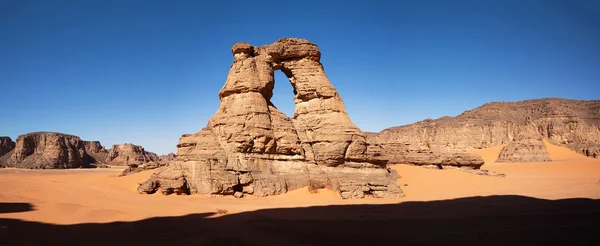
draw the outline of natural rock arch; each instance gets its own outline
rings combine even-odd
[[[234,58],[225,84],[219,93],[220,106],[203,130],[196,134],[184,134],[180,140],[176,161],[140,186],[140,192],[153,192],[160,187],[164,193],[181,192],[184,188],[194,193],[211,194],[232,194],[239,190],[261,196],[278,194],[308,185],[338,189],[344,197],[362,197],[369,194],[377,197],[390,196],[399,196],[401,192],[395,181],[396,174],[385,168],[387,161],[379,157],[379,146],[367,144],[366,135],[350,120],[340,96],[326,76],[320,60],[320,51],[316,45],[304,39],[285,38],[259,48],[243,42],[233,44],[232,51]],[[294,90],[294,101],[296,105],[293,118],[289,118],[275,107],[270,100],[273,95],[275,70],[281,70],[288,78]]]

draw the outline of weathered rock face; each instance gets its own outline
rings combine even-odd
[[[159,168],[164,166],[174,161],[176,157],[176,154],[172,153],[170,153],[166,155],[162,155],[158,156],[158,162],[153,161],[141,163],[137,162],[133,162],[128,164],[128,168],[124,170],[120,176],[125,176],[144,171]],[[150,152],[150,158],[147,159],[153,159],[154,153]]]
[[[99,141],[82,141],[83,144],[87,154],[90,158],[86,159],[88,163],[103,163],[105,162],[108,155],[108,151],[104,148]]]
[[[142,146],[131,144],[121,144],[117,145],[113,145],[112,149],[110,149],[106,158],[106,164],[119,166],[132,165],[139,165],[150,162],[159,162],[159,158],[158,155],[152,152],[145,151],[145,150]]]
[[[391,163],[411,163],[415,156],[424,155],[424,163],[441,164],[438,159],[426,160],[432,156],[451,156],[457,153],[465,153],[472,150],[507,144],[500,161],[548,161],[546,148],[540,141],[545,138],[552,143],[568,147],[589,157],[600,157],[600,100],[588,101],[572,100],[552,98],[512,102],[501,102],[489,103],[475,109],[467,111],[456,117],[445,117],[435,120],[425,120],[414,124],[386,129],[379,133],[372,141],[381,145],[385,150],[385,157],[389,158]]]
[[[172,153],[170,153],[166,155],[160,155],[159,158],[159,162],[164,163],[168,163],[175,160],[176,156],[176,154]]]
[[[0,136],[0,157],[6,154],[15,148],[15,144],[10,137],[6,137],[2,136],[1,138]]]
[[[206,127],[196,134],[187,134],[182,136],[178,145],[178,152],[175,160],[139,187],[140,192],[151,193],[160,188],[163,193],[191,193],[232,195],[241,192],[260,196],[275,195],[306,186],[328,187],[338,190],[344,198],[371,196],[380,197],[396,197],[402,194],[395,181],[396,173],[385,168],[387,160],[381,158],[381,147],[367,143],[365,134],[351,122],[341,98],[326,76],[320,61],[320,52],[316,45],[306,40],[285,38],[263,47],[254,47],[246,43],[236,43],[232,49],[234,59],[226,83],[219,93],[220,107],[209,121]],[[274,86],[274,70],[283,70],[294,88],[295,111],[292,120],[277,109],[270,100]]]
[[[8,156],[3,158],[4,165],[12,167],[52,169],[57,168],[74,168],[88,166],[84,159],[86,155],[84,146],[79,137],[60,133],[46,132],[36,132],[22,135],[17,138],[16,145],[13,151]]]
[[[551,161],[550,157],[542,140],[536,139],[523,139],[519,140],[513,140],[506,146],[502,149],[496,162],[542,162]]]
[[[140,164],[141,165],[135,164],[131,164],[124,170],[123,171],[120,176],[125,176],[144,171],[158,168],[164,166],[165,164],[158,163],[154,162],[146,162],[148,163]]]

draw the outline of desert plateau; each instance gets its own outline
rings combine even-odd
[[[583,1],[532,1],[439,1],[410,3],[406,1],[246,2],[72,1],[0,1],[0,57],[0,245],[250,245],[600,245],[600,162],[599,37],[600,5]]]

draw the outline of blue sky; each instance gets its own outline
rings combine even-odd
[[[365,131],[379,131],[388,127],[407,124],[427,118],[456,115],[490,101],[512,101],[545,97],[561,97],[573,99],[599,99],[600,85],[600,5],[598,1],[540,1],[526,0],[492,1],[224,1],[50,1],[0,0],[0,135],[16,136],[33,131],[54,131],[75,134],[86,140],[99,140],[107,147],[119,143],[134,143],[161,154],[174,152],[181,134],[198,132],[219,107],[218,92],[224,83],[233,58],[229,49],[235,42],[245,41],[255,45],[265,45],[283,37],[305,38],[319,45],[326,73],[342,97],[352,121]],[[293,111],[292,89],[284,74],[277,70],[274,104],[290,116]]]

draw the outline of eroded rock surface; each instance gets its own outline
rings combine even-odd
[[[164,163],[168,163],[175,160],[176,156],[176,154],[172,153],[171,153],[164,155],[160,155],[159,158],[159,162]]]
[[[380,132],[377,136],[371,137],[371,141],[380,144],[384,149],[385,157],[390,159],[391,163],[416,163],[415,159],[424,160],[420,163],[443,164],[437,156],[449,157],[458,154],[462,155],[474,149],[480,149],[507,144],[499,161],[549,161],[545,147],[541,141],[545,139],[554,144],[561,145],[587,156],[596,158],[600,157],[600,101],[596,100],[586,101],[551,98],[512,102],[499,102],[489,103],[475,109],[466,111],[457,117],[445,117],[435,120],[426,120],[409,125],[389,128]],[[483,164],[479,159],[472,166]]]
[[[139,186],[139,192],[152,193],[159,189],[164,193],[190,193],[232,195],[253,194],[257,196],[275,195],[306,186],[317,187],[327,187],[339,191],[344,198],[360,198],[365,196],[384,197],[399,197],[402,193],[395,181],[396,172],[386,168],[387,160],[381,157],[382,147],[367,142],[365,133],[352,123],[344,107],[342,99],[328,79],[320,62],[320,51],[316,45],[306,40],[290,38],[283,38],[272,44],[260,47],[241,42],[232,47],[234,60],[225,84],[219,93],[221,103],[219,108],[209,121],[206,127],[196,134],[185,134],[180,139],[177,156],[174,161]],[[274,85],[274,70],[282,70],[294,88],[294,101],[296,106],[293,118],[289,118],[275,107],[271,101]]]
[[[123,144],[113,145],[113,146],[108,153],[106,159],[106,164],[111,165],[119,166],[132,165],[141,165],[145,163],[154,162],[159,162],[159,158],[157,154],[147,151],[141,146],[128,143],[129,144]]]
[[[87,154],[89,157],[86,162],[93,163],[100,165],[106,162],[106,159],[108,155],[108,151],[104,148],[99,141],[82,141]]]
[[[6,137],[2,136],[4,137],[0,137],[0,157],[6,154],[14,149],[16,144],[15,143],[10,137]]]
[[[496,162],[546,162],[551,160],[544,144],[542,140],[538,139],[522,139],[518,140],[513,140],[506,146],[502,149]]]
[[[166,155],[162,155],[158,156],[158,162],[153,161],[141,163],[132,163],[128,164],[128,168],[124,170],[120,176],[125,176],[144,171],[159,168],[169,164],[170,163],[175,160],[176,156],[176,154],[172,153],[170,153]],[[150,152],[152,157],[154,153]],[[154,158],[150,158],[148,159],[152,159]]]
[[[59,133],[49,132],[36,132],[19,136],[16,141],[15,148],[5,156],[2,160],[4,166],[24,168],[56,169],[59,168],[71,168],[86,167],[88,163],[86,163],[85,159],[87,155],[83,144],[80,138],[76,136]]]

